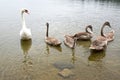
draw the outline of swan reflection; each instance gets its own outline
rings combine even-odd
[[[89,41],[78,41],[76,42],[77,46],[82,46],[84,48],[89,48],[90,44],[91,44],[91,40]]]
[[[29,59],[30,61],[30,56],[28,56],[28,52],[30,49],[32,44],[32,40],[21,40],[21,49],[23,50],[24,60],[23,62],[25,63],[29,62],[27,63],[32,64],[31,60],[30,62]]]
[[[31,59],[29,55],[28,57],[28,52],[30,49],[32,44],[32,40],[21,40],[21,48],[23,51],[24,59],[23,63],[32,65]]]
[[[48,56],[50,53],[50,48],[52,48],[60,52],[62,52],[62,47],[60,46],[54,46],[54,47],[47,44],[46,45],[45,52]]]
[[[28,56],[28,53],[30,49],[32,44],[32,40],[21,40],[21,48],[23,51],[24,58],[23,63],[22,67],[23,65],[23,70],[22,70],[24,74],[24,78],[27,79],[31,79],[31,72],[33,63],[31,58],[32,57]]]
[[[30,49],[32,44],[32,40],[21,40],[21,48],[23,51],[24,57],[26,58],[28,54],[28,52]]]
[[[45,50],[47,55],[49,55],[50,54],[49,47],[46,43],[46,50]]]
[[[75,64],[76,58],[75,53],[75,49],[72,49],[72,56],[71,61],[74,65]]]
[[[100,52],[96,51],[91,51],[91,53],[89,57],[88,58],[89,61],[98,61],[102,60],[105,56],[105,51],[98,51]]]

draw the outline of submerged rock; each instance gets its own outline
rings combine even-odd
[[[55,67],[61,70],[65,69],[65,68],[69,69],[73,69],[74,67],[74,65],[70,63],[61,62],[57,62],[53,64]]]
[[[67,69],[64,69],[58,73],[58,74],[64,78],[67,78],[74,75],[74,74],[71,70],[66,68]]]

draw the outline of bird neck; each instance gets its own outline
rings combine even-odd
[[[101,29],[101,36],[105,37],[104,32],[103,34],[103,30],[105,26],[104,24]]]
[[[22,26],[24,30],[26,27],[26,25],[24,15],[25,14],[21,13],[22,21]]]
[[[47,25],[46,37],[50,36],[48,34],[49,29],[49,26]]]

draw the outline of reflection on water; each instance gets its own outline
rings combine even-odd
[[[102,60],[105,56],[105,54],[106,56],[105,51],[98,51],[100,52],[96,51],[91,51],[90,56],[88,58],[89,61],[97,61]]]
[[[76,58],[75,53],[75,49],[71,49],[72,51],[72,56],[71,61],[74,65],[75,64]]]
[[[23,50],[24,60],[23,62],[26,63],[29,61],[30,57],[31,56],[28,56],[30,48],[31,48],[32,44],[32,40],[21,40],[21,49]],[[31,64],[32,64],[32,63],[31,62]]]
[[[120,39],[119,34],[120,36],[119,28],[120,14],[120,0],[1,0],[0,3],[0,14],[1,12],[0,19],[0,63],[0,80],[79,80],[113,80],[120,80],[119,76],[120,72],[120,57],[119,50],[120,52],[120,47],[118,43],[120,43]],[[46,28],[44,24],[47,22],[53,23],[51,25],[50,31],[51,35],[56,36],[63,42],[64,36],[63,34],[75,34],[73,33],[84,31],[85,27],[85,25],[89,25],[89,24],[93,25],[93,31],[95,35],[93,38],[98,35],[100,34],[100,30],[101,24],[103,24],[106,20],[109,21],[115,30],[115,40],[111,42],[108,46],[106,51],[96,52],[90,52],[89,47],[91,43],[91,41],[77,41],[76,44],[76,48],[73,50],[68,48],[63,44],[61,44],[61,47],[53,47],[45,44],[44,40]],[[21,41],[20,43],[19,36],[19,30],[21,29],[20,14],[20,9],[24,7],[27,8],[30,12],[30,13],[29,17],[26,17],[27,25],[31,30],[33,34],[33,38],[32,41]],[[75,76],[72,76],[71,79],[64,79],[57,75],[59,71],[60,70],[65,68],[67,68],[72,70],[75,74]],[[100,72],[104,72],[100,74],[98,70],[96,70],[96,66],[99,67]],[[88,60],[90,62],[90,66],[86,66]],[[117,71],[119,74],[113,72]],[[27,79],[20,79],[24,77]],[[93,63],[95,63],[99,65],[94,66],[96,65]],[[46,54],[50,56],[46,57]],[[97,78],[95,79],[95,77],[99,77]]]
[[[28,53],[28,52],[30,49],[32,45],[32,40],[21,40],[21,48],[23,51],[23,53],[26,57]]]
[[[55,47],[51,46],[51,48],[53,48],[60,52],[62,52],[62,47],[61,46],[57,46]]]
[[[24,60],[25,58],[24,62],[27,62],[28,52],[30,49],[32,45],[32,40],[21,40],[21,49],[23,50]]]
[[[89,47],[91,43],[91,41],[78,41],[76,42],[77,46],[81,46],[85,48],[89,48]]]
[[[49,47],[46,43],[46,54],[49,55],[50,54]]]
[[[24,41],[26,40],[21,40],[21,48],[23,51],[24,58],[23,63],[23,69],[24,79],[27,80],[31,80],[32,79],[31,75],[33,62],[32,63],[32,59],[29,55],[29,51],[32,45],[32,40],[28,40]]]
[[[50,54],[50,48],[52,48],[60,52],[62,52],[62,47],[60,46],[51,46],[47,44],[46,45],[46,49],[45,47],[46,54]]]

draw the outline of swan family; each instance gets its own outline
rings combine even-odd
[[[90,46],[89,49],[92,50],[98,50],[96,51],[104,50],[107,46],[108,42],[110,42],[114,40],[114,32],[115,32],[112,28],[109,22],[107,21],[102,25],[100,35],[96,37],[96,39],[92,41]],[[86,25],[85,32],[80,32],[76,33],[73,35],[65,35],[64,37],[64,41],[63,41],[65,45],[67,45],[69,47],[74,49],[76,44],[76,41],[83,40],[81,41],[86,41],[90,40],[94,37],[93,34],[93,29],[92,25],[88,25],[87,27]],[[21,12],[22,24],[22,28],[20,32],[20,36],[21,40],[31,40],[32,38],[31,30],[30,29],[26,27],[25,19],[24,17],[25,13],[29,14],[29,11],[26,9],[22,9]],[[49,24],[47,21],[46,26],[46,31],[45,42],[49,45],[55,46],[59,46],[63,43],[62,42],[54,37],[49,37]],[[107,26],[112,29],[111,30],[111,31],[106,34],[105,35],[103,31],[106,26]]]

